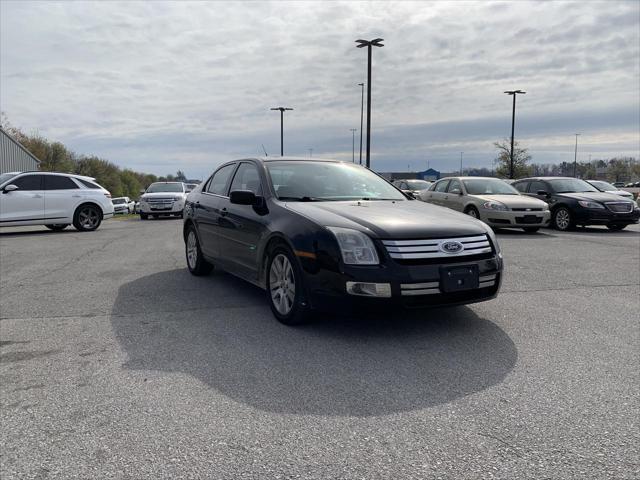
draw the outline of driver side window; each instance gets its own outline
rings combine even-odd
[[[443,180],[439,182],[436,185],[434,190],[437,192],[439,192],[444,193],[446,190],[449,183],[449,180]]]

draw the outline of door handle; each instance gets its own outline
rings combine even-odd
[[[227,209],[225,208],[223,208],[220,213],[221,216],[226,216],[228,213]]]
[[[34,198],[42,198],[42,195],[38,194],[34,194],[33,197]]]
[[[71,196],[74,198],[79,198],[82,196],[78,194],[75,194]]]

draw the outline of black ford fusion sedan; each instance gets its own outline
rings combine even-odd
[[[640,216],[640,211],[637,205],[632,201],[611,193],[601,192],[589,183],[583,180],[570,177],[537,177],[521,179],[511,185],[524,194],[543,200],[548,203],[551,211],[551,223],[556,229],[564,231],[569,230],[578,225],[605,225],[611,230],[617,231],[624,229],[628,224],[638,223]]]
[[[311,310],[380,307],[393,304],[408,307],[462,304],[487,300],[496,296],[501,283],[502,257],[494,235],[487,225],[464,214],[411,199],[382,178],[364,167],[339,161],[268,157],[229,162],[218,168],[212,176],[189,194],[184,211],[184,236],[188,269],[194,275],[208,274],[214,265],[265,289],[273,314],[284,324],[296,324],[305,320]]]

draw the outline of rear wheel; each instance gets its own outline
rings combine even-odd
[[[560,207],[553,212],[552,221],[553,225],[557,230],[564,231],[568,231],[574,227],[573,219],[571,214],[569,210],[565,207]]]
[[[92,231],[97,229],[101,223],[102,219],[102,211],[96,205],[81,205],[76,211],[74,215],[73,226],[79,231]]]
[[[195,228],[192,224],[188,229],[185,239],[185,249],[187,264],[190,273],[196,276],[201,276],[210,273],[213,267],[203,256],[200,247],[199,242]]]
[[[65,229],[70,224],[49,224],[44,226],[47,228],[53,231],[61,231]]]
[[[609,224],[611,225],[607,225],[607,228],[613,231],[620,231],[624,229],[628,225],[622,224]]]
[[[270,306],[275,317],[285,325],[298,325],[307,321],[310,313],[308,305],[304,298],[304,291],[302,273],[290,250],[285,247],[278,247],[270,254],[267,270],[267,289]]]
[[[523,230],[528,233],[536,233],[539,229],[539,227],[523,227]]]

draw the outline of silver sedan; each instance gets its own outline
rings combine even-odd
[[[550,218],[550,212],[547,204],[543,201],[522,195],[512,186],[500,179],[488,177],[448,177],[435,182],[423,196],[426,202],[450,208],[462,212],[479,219],[493,227],[500,228],[521,228],[527,232],[535,232],[541,227],[549,224]]]

